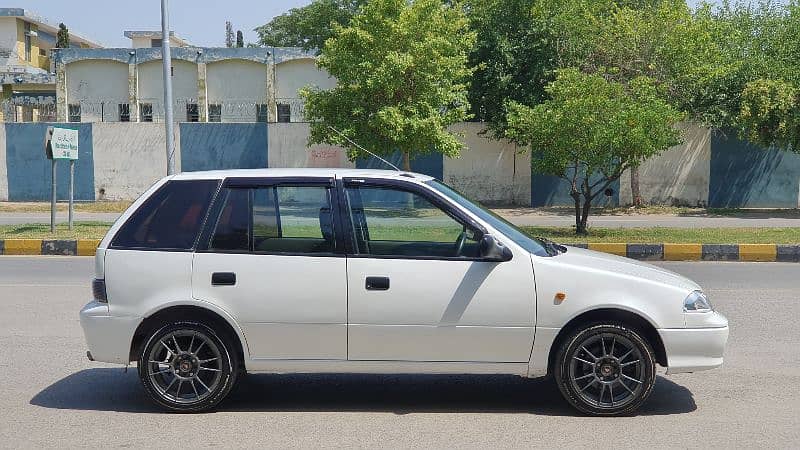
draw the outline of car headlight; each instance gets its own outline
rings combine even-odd
[[[713,307],[708,299],[705,294],[700,291],[694,291],[688,295],[684,301],[684,312],[709,312],[713,311]]]

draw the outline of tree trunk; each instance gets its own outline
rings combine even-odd
[[[410,154],[408,151],[404,151],[406,152],[403,152],[403,170],[406,171],[410,172],[411,171],[410,158]]]
[[[582,213],[581,216],[580,226],[578,228],[578,234],[582,234],[584,235],[588,234],[588,218],[590,213],[592,197],[585,195]]]
[[[630,168],[631,180],[631,184],[632,202],[634,207],[641,207],[643,202],[641,197],[640,190],[640,183],[639,170],[638,165]]]
[[[583,234],[581,230],[581,205],[580,196],[578,192],[571,193],[572,198],[573,196],[575,207],[575,218],[576,234]]]

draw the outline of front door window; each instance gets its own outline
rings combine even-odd
[[[355,252],[364,255],[410,257],[475,258],[480,256],[478,242],[479,232],[461,223],[420,194],[391,187],[354,186],[347,189],[347,199],[354,232]]]

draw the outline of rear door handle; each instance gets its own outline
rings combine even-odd
[[[236,284],[236,274],[232,272],[213,272],[211,280],[211,284],[214,286],[231,286]]]
[[[374,277],[367,277],[365,287],[368,290],[388,290],[390,286],[390,279],[387,277],[378,277],[372,276]]]

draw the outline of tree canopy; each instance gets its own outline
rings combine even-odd
[[[348,27],[333,25],[333,35],[325,44],[317,64],[337,79],[337,86],[329,91],[309,88],[300,91],[306,105],[305,113],[311,124],[310,142],[340,145],[348,149],[351,157],[366,156],[358,147],[331,130],[329,126],[376,154],[385,155],[398,151],[403,154],[405,170],[410,168],[410,157],[435,151],[448,156],[457,156],[464,145],[446,129],[449,125],[468,119],[467,83],[472,71],[467,67],[467,54],[474,42],[474,34],[469,30],[467,19],[460,8],[444,4],[441,0],[371,0],[351,21]]]
[[[309,5],[292,9],[288,12],[274,18],[266,24],[255,29],[259,36],[259,44],[266,46],[289,47],[301,47],[306,50],[321,49],[327,39],[333,36],[334,25],[347,26],[352,18],[367,0],[314,0]]]
[[[508,103],[508,137],[531,148],[533,169],[538,173],[553,175],[568,180],[571,194],[575,204],[577,233],[586,233],[591,202],[626,170],[680,142],[680,134],[673,126],[683,115],[659,95],[653,79],[643,76],[632,79],[627,85],[607,79],[600,74],[586,74],[574,68],[558,70],[556,79],[546,87],[548,99],[532,107],[515,102]]]
[[[69,33],[67,26],[63,23],[59,23],[59,29],[57,35],[56,48],[69,48],[70,44],[70,40]]]

